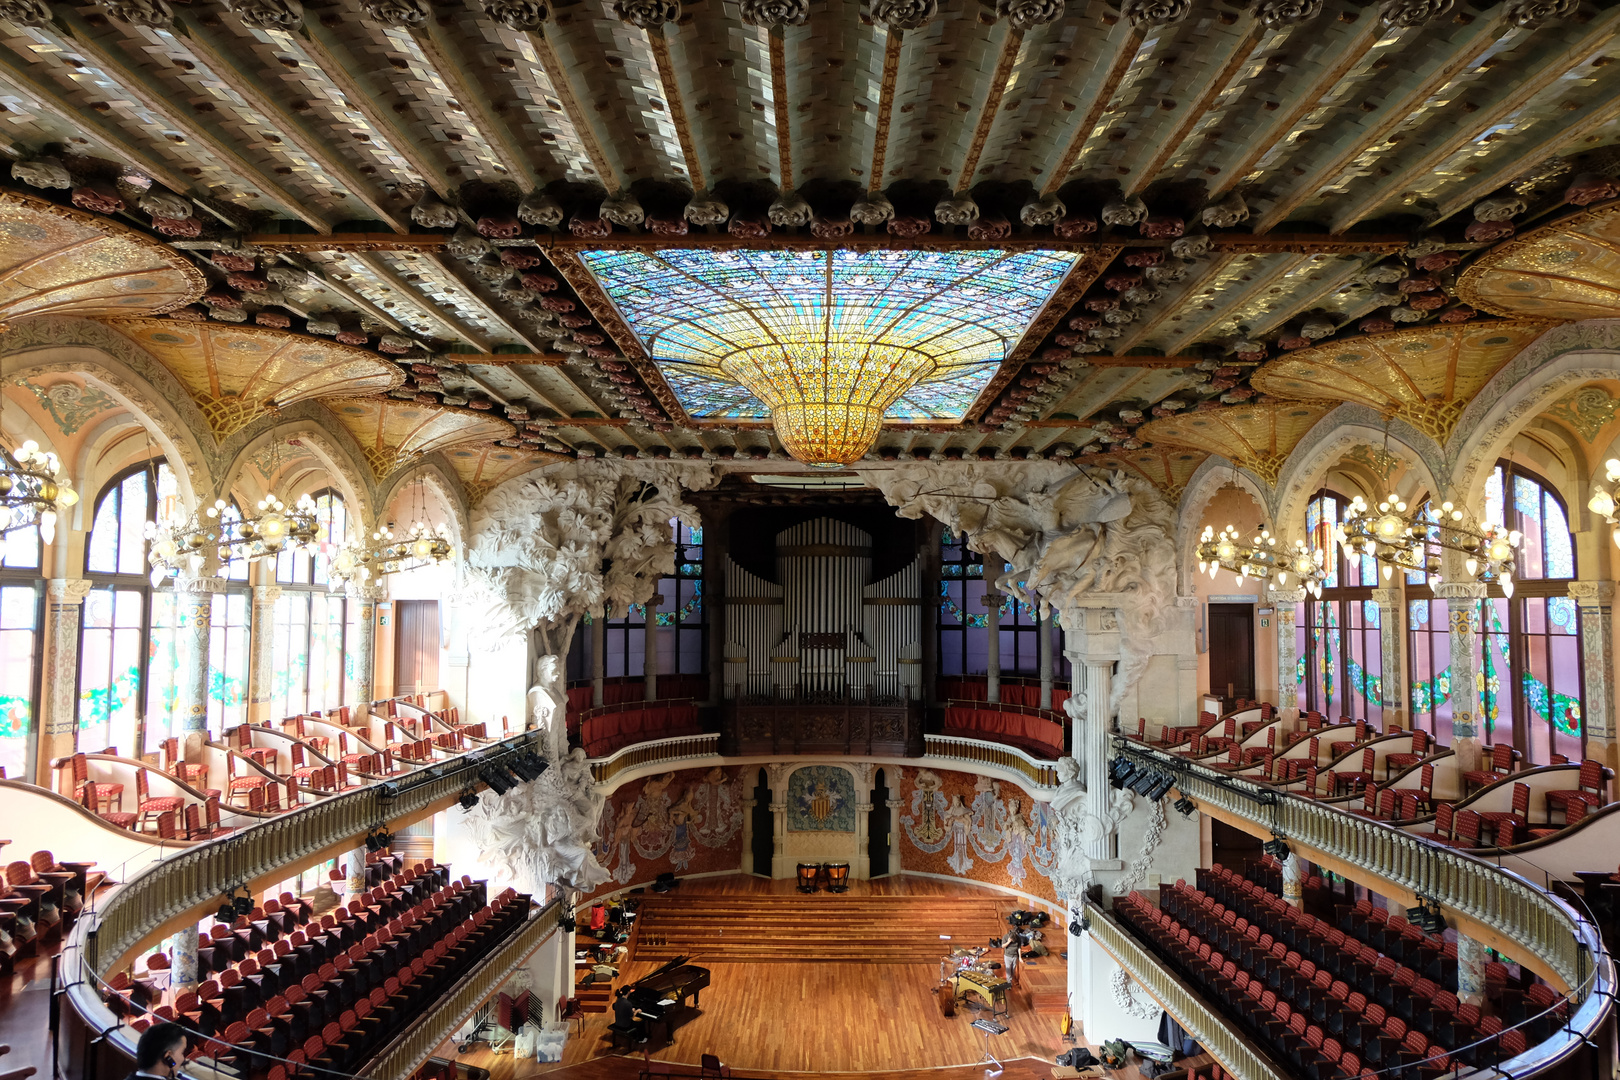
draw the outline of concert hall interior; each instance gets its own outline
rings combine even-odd
[[[607,1077],[1226,1080],[1616,1080],[1620,846],[1614,606],[1620,543],[1620,4],[1589,0],[0,0],[0,1075],[0,1080],[594,1080]]]

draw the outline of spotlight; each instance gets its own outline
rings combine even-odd
[[[525,761],[528,762],[537,777],[543,774],[549,767],[549,762],[534,752],[532,748],[525,751],[523,756]]]
[[[1145,766],[1132,776],[1128,784],[1135,793],[1144,797],[1160,782],[1161,774],[1156,770]]]
[[[1146,797],[1152,801],[1156,802],[1163,798],[1174,784],[1174,775],[1169,772],[1162,772],[1146,793]]]
[[[389,781],[377,786],[375,790],[378,799],[383,800],[391,800],[397,798],[399,793],[399,787],[397,783]]]
[[[1071,921],[1068,927],[1068,931],[1071,936],[1077,936],[1090,930],[1091,926],[1089,918],[1081,912],[1073,912],[1071,916]]]
[[[1109,770],[1109,781],[1111,786],[1117,789],[1122,787],[1127,780],[1135,773],[1137,766],[1129,759],[1122,756],[1117,756],[1112,760]]]
[[[516,786],[507,773],[492,766],[486,766],[478,771],[477,775],[498,795],[504,795]]]
[[[254,906],[253,898],[249,895],[242,895],[238,896],[233,896],[233,906],[236,915],[249,915],[253,910]]]
[[[1189,819],[1196,811],[1196,804],[1183,794],[1173,805],[1175,810]]]
[[[463,810],[471,810],[479,804],[479,796],[474,792],[469,790],[461,795],[458,801]]]
[[[226,898],[220,905],[215,914],[216,921],[227,924],[233,921],[235,917],[235,910],[232,898]]]
[[[365,846],[368,852],[374,852],[378,850],[380,845],[375,834],[368,834],[365,839]]]
[[[1445,931],[1447,924],[1437,905],[1428,900],[1420,899],[1418,906],[1406,910],[1408,922],[1429,934],[1439,934]]]
[[[1290,856],[1290,850],[1287,844],[1281,839],[1274,836],[1273,839],[1267,841],[1261,846],[1264,853],[1271,856],[1279,861],[1284,861]]]

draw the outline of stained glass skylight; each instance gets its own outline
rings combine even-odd
[[[887,420],[959,420],[1073,265],[1075,253],[1056,251],[831,251],[669,249],[586,251],[580,255],[658,365],[683,407],[694,417],[752,418],[770,415],[766,403],[723,371],[721,363],[739,353],[814,338],[911,350],[927,354],[933,367],[885,411]]]

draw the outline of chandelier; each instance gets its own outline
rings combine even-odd
[[[934,358],[916,349],[874,342],[832,340],[828,334],[819,334],[796,340],[741,349],[720,361],[720,370],[755,393],[770,409],[773,425],[783,446],[796,460],[816,467],[843,467],[861,458],[876,443],[885,413],[902,394],[936,369]]]
[[[1386,581],[1397,571],[1425,574],[1431,587],[1442,583],[1440,558],[1430,548],[1450,550],[1463,555],[1466,572],[1481,583],[1497,583],[1508,598],[1514,594],[1513,569],[1522,534],[1493,524],[1474,525],[1463,511],[1448,500],[1442,503],[1433,521],[1422,516],[1393,494],[1372,508],[1359,494],[1350,501],[1336,535],[1348,557],[1369,556],[1379,561]]]
[[[48,545],[54,542],[58,514],[76,504],[80,497],[70,484],[60,460],[54,452],[41,451],[36,441],[26,440],[13,454],[0,445],[0,534],[37,524],[42,541]]]
[[[182,521],[160,524],[147,521],[144,532],[150,543],[149,557],[154,585],[172,574],[201,572],[209,545],[213,545],[220,563],[253,562],[288,551],[314,551],[325,537],[325,527],[319,523],[315,501],[306,493],[290,508],[273,494],[258,501],[256,515],[233,521],[223,518],[230,505],[220,498],[206,510],[206,523],[195,514]]]
[[[1620,548],[1620,517],[1617,517],[1617,494],[1620,494],[1620,459],[1612,458],[1605,463],[1606,479],[1610,489],[1595,485],[1595,490],[1588,503],[1589,509],[1614,527],[1610,533],[1615,545]]]
[[[335,592],[348,582],[363,584],[378,576],[442,563],[454,556],[450,529],[446,523],[429,524],[426,519],[426,506],[421,481],[413,486],[411,526],[401,534],[395,534],[393,521],[372,532],[369,543],[347,542],[335,551],[329,565],[330,588]]]
[[[1222,568],[1237,575],[1240,586],[1249,578],[1270,581],[1269,589],[1286,588],[1290,575],[1315,597],[1320,599],[1326,558],[1320,549],[1312,550],[1302,541],[1296,541],[1292,552],[1278,548],[1277,539],[1264,527],[1246,543],[1235,526],[1227,525],[1216,535],[1212,526],[1205,525],[1198,549],[1200,571],[1205,572],[1213,579]]]

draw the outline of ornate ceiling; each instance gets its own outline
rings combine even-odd
[[[878,440],[878,457],[1091,457],[1181,486],[1207,452],[1234,456],[1268,478],[1305,430],[1339,400],[1360,401],[1446,435],[1460,401],[1547,321],[1612,315],[1620,288],[1615,200],[1620,194],[1620,9],[1572,1],[1256,0],[1245,8],[1210,0],[1020,0],[942,8],[932,1],[494,0],[431,7],[426,0],[249,0],[172,7],[166,0],[1,0],[0,86],[15,190],[0,194],[0,319],[43,312],[132,317],[123,330],[172,365],[222,433],[269,406],[322,396],[383,470],[412,450],[445,449],[474,490],[557,455],[781,456],[766,419],[746,411],[697,418],[630,311],[592,276],[592,253],[673,251],[1056,252],[1073,264],[1040,312],[1000,339],[992,371],[955,410],[918,408]],[[959,311],[996,301],[964,289]]]

